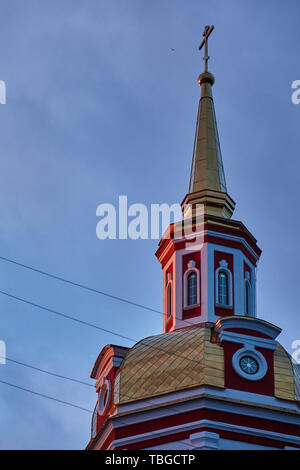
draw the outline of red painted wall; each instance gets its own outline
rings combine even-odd
[[[271,420],[233,413],[201,408],[200,409],[171,416],[156,419],[114,429],[107,439],[103,448],[107,448],[112,440],[124,438],[169,427],[205,419],[248,427],[262,429],[268,431],[273,431],[284,434],[295,435],[299,435],[299,428],[296,424],[282,423],[275,422]],[[194,429],[193,433],[205,430],[209,430],[213,432],[217,432],[221,437],[246,442],[251,442],[260,445],[279,447],[284,448],[286,444],[284,441],[280,441],[254,436],[249,436],[228,431],[214,430],[212,423],[211,427]],[[124,448],[129,449],[141,449],[144,447],[153,446],[182,439],[188,439],[192,431],[189,430],[185,431],[180,431],[171,435],[163,436],[156,438],[152,438],[132,444],[127,444],[118,448],[120,449]]]
[[[234,369],[232,363],[232,358],[235,352],[243,347],[243,345],[224,341],[222,345],[224,349],[225,375],[225,387],[243,391],[271,396],[274,396],[274,371],[273,358],[274,352],[270,350],[257,347],[257,351],[261,352],[267,361],[268,366],[268,370],[265,376],[261,380],[253,381],[245,379],[239,376]]]

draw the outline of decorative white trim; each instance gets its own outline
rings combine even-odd
[[[107,411],[111,396],[111,384],[110,380],[105,377],[102,379],[102,383],[100,389],[98,393],[98,411],[99,415],[104,415]]]
[[[176,286],[176,277],[177,279],[175,268],[175,254],[177,253],[173,253],[173,254],[168,261],[164,267],[163,272],[163,331],[166,332],[167,324],[168,321],[170,317],[167,316],[167,294],[166,296],[168,282],[172,282],[173,283],[172,288],[172,298],[173,306],[172,311],[174,314],[174,319],[175,317],[176,307],[174,303],[175,299],[175,295],[174,290],[176,293],[177,289],[174,289],[174,286]],[[172,281],[168,281],[168,270],[173,263],[172,274]]]
[[[300,416],[299,409],[296,402],[288,402],[284,400],[269,396],[254,393],[231,389],[220,390],[205,386],[202,386],[195,389],[190,389],[172,393],[136,402],[119,405],[117,410],[113,413],[116,419],[118,414],[122,414],[121,422],[116,421],[116,426],[120,427],[142,421],[139,413],[143,413],[143,421],[153,420],[160,417],[174,415],[199,409],[205,408],[251,416],[282,422],[300,425]],[[143,411],[151,405],[154,407],[150,410],[148,409],[146,415]],[[171,404],[175,399],[176,403]],[[169,406],[164,407],[165,403]]]
[[[166,313],[166,317],[167,321],[170,317],[172,317],[174,309],[173,294],[173,284],[172,280],[170,280],[167,282],[166,289],[166,307],[165,311]],[[170,303],[171,303],[169,312],[169,300],[168,291],[170,287]]]
[[[277,342],[270,339],[253,336],[237,333],[227,331],[223,331],[219,334],[219,338],[221,342],[226,341],[245,345],[249,345],[252,347],[261,347],[266,349],[275,350],[277,346]]]
[[[253,428],[227,423],[205,419],[197,421],[148,432],[119,439],[114,440],[110,446],[116,447],[157,438],[174,434],[185,431],[207,427],[218,430],[228,431],[258,437],[264,439],[271,439],[300,445],[300,440],[299,436],[279,433],[257,428]]]
[[[214,433],[206,431],[202,431],[202,432],[195,433],[190,435],[189,439],[191,447],[194,450],[218,450],[220,449],[219,434]]]
[[[108,422],[104,432],[98,435],[94,448],[100,448],[113,430],[114,427],[118,428],[138,423],[142,421],[146,423],[155,419],[172,416],[183,413],[204,408],[258,418],[270,420],[274,422],[274,429],[282,423],[287,423],[300,426],[300,417],[299,408],[296,402],[287,401],[273,397],[249,392],[231,389],[227,389],[221,390],[206,386],[202,386],[195,389],[189,389],[178,392],[174,392],[158,397],[152,397],[148,400],[142,400],[132,403],[120,405],[115,410],[112,415],[114,417],[113,422]],[[150,405],[157,405],[157,408],[145,410]],[[181,400],[175,403],[171,403],[172,400]],[[122,414],[118,420],[118,413]],[[163,404],[169,404],[165,408]]]
[[[256,277],[257,269],[255,266],[252,270],[252,275],[253,293],[253,316],[256,317],[257,317],[257,288],[256,290],[257,281]]]
[[[209,235],[212,235],[217,238],[221,238],[226,239],[232,241],[236,241],[241,243],[250,253],[253,257],[254,259],[258,261],[260,257],[245,240],[243,237],[233,236],[234,235],[224,234],[219,232],[207,231],[208,236]]]
[[[182,295],[181,301],[178,305],[177,310],[179,311],[178,320],[172,329],[180,328],[185,326],[189,323],[197,323],[207,321],[215,323],[219,318],[215,313],[216,299],[217,301],[216,290],[215,272],[214,265],[214,252],[220,251],[233,256],[233,268],[231,274],[232,299],[230,308],[234,309],[234,315],[244,315],[244,262],[246,262],[251,272],[251,276],[253,280],[253,298],[256,299],[255,282],[255,276],[252,277],[255,268],[253,264],[242,251],[241,248],[236,248],[220,245],[210,242],[199,244],[199,246],[195,253],[201,251],[201,266],[200,287],[201,291],[200,295],[201,303],[201,317],[193,317],[187,322],[180,319],[179,315],[182,315],[182,306],[186,306],[183,298],[185,289],[182,286],[182,273],[176,267],[176,299]],[[182,264],[182,257],[191,252],[185,248],[181,248],[176,251],[176,257],[179,257]],[[253,308],[253,316],[256,316],[256,308],[254,303]],[[233,285],[234,287],[234,300],[233,297]],[[225,234],[222,238],[226,239]],[[178,274],[180,277],[178,280]]]
[[[215,300],[216,306],[231,309],[233,308],[233,294],[232,277],[232,273],[228,268],[228,263],[224,259],[219,262],[219,268],[216,269],[215,274]],[[228,304],[223,304],[219,302],[219,274],[220,272],[224,272],[227,274],[228,278]]]
[[[210,272],[208,268],[209,258],[208,245],[204,243],[201,249],[201,317],[202,318],[198,317],[198,322],[203,321],[209,321],[210,309],[210,280],[209,278]]]
[[[181,450],[186,452],[189,447],[189,443],[187,439],[184,440],[174,441],[158,445],[146,447],[142,450]],[[192,454],[189,455],[186,455],[186,460],[182,462],[184,466],[184,464],[188,464],[194,460],[195,456]]]
[[[226,246],[222,246],[209,242],[208,244],[210,253],[211,251],[214,259],[210,259],[209,270],[209,275],[212,274],[213,280],[213,292],[210,294],[213,305],[210,311],[210,317],[209,321],[216,321],[220,317],[214,315],[215,311],[215,300],[216,296],[215,291],[215,280],[214,257],[214,253],[220,251],[233,256],[233,261],[232,286],[234,286],[234,303],[233,307],[234,311],[234,315],[245,315],[244,300],[244,263],[246,263],[253,274],[255,267],[248,257],[244,254],[240,248],[234,248]],[[256,285],[255,281],[253,283],[253,288],[254,298],[256,298]],[[253,316],[256,317],[256,308],[254,304],[254,312]],[[253,280],[255,280],[254,275]]]
[[[215,326],[215,330],[219,333],[221,333],[225,330],[230,329],[247,329],[259,332],[265,334],[275,340],[282,330],[278,327],[272,324],[260,319],[246,316],[232,316],[218,319]]]
[[[247,316],[254,316],[253,313],[254,309],[253,308],[253,293],[252,284],[250,278],[250,274],[247,270],[245,273],[244,282],[244,314]],[[246,291],[248,285],[248,314],[247,311],[247,303],[246,305],[247,300]]]
[[[207,253],[207,257],[206,261],[207,261],[206,271],[207,281],[207,292],[205,293],[207,301],[207,320],[204,320],[210,322],[215,323],[219,317],[215,315],[215,272],[214,268],[215,258],[215,251],[214,246],[210,243],[206,244]],[[219,251],[219,246],[218,249]]]
[[[182,307],[183,303],[182,280],[182,262],[183,264],[182,256],[175,251],[174,264],[174,298],[175,296],[174,305],[175,308],[174,313],[173,325],[172,330],[178,328],[178,322],[182,321],[183,313],[183,309]],[[185,326],[187,325],[185,322]]]
[[[183,277],[184,299],[184,308],[188,308],[198,306],[200,305],[200,272],[198,268],[196,268],[196,264],[195,261],[189,261],[188,265],[188,269],[185,272]],[[188,303],[188,279],[189,275],[192,271],[196,273],[196,304],[190,305]]]
[[[245,256],[241,250],[236,250],[233,254],[233,273],[234,295],[234,315],[244,315],[244,304],[243,281],[243,276],[244,264]]]
[[[203,234],[212,236],[216,238],[220,238],[241,243],[253,257],[256,261],[258,261],[260,257],[245,240],[243,237],[240,237],[213,231],[211,230],[201,230],[190,235],[186,235],[183,239],[173,240],[175,244],[182,242],[184,240],[188,241],[188,240],[196,238],[200,238],[204,236],[205,235]],[[160,259],[164,256],[165,252],[163,252],[160,257]],[[214,243],[208,242],[204,242],[211,245]],[[241,251],[237,248],[233,248],[235,249]],[[222,248],[226,248],[224,247],[222,246]]]
[[[234,441],[234,440],[219,438],[219,444],[220,450],[244,450],[278,450],[278,447],[273,447],[257,444],[253,444],[248,442],[242,441]],[[183,440],[177,441],[172,441],[167,443],[144,448],[144,450],[181,450],[186,451],[188,447],[189,443],[187,439]],[[289,450],[300,450],[291,446]],[[194,458],[193,452],[189,458]],[[191,450],[195,450],[193,447]],[[189,463],[189,461],[186,462]]]
[[[253,381],[257,381],[262,379],[266,375],[268,368],[267,362],[264,357],[259,351],[255,350],[253,345],[247,344],[246,346],[240,349],[235,352],[232,358],[232,364],[235,371],[239,376],[247,380]],[[240,362],[243,356],[248,356],[254,359],[258,364],[258,371],[254,374],[248,374],[241,369]]]

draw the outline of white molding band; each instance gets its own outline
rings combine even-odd
[[[216,323],[215,328],[217,332],[222,334],[225,330],[230,329],[246,329],[255,331],[259,332],[268,336],[274,341],[281,332],[281,329],[274,325],[263,320],[256,318],[248,316],[232,316],[230,317],[220,318]]]
[[[122,412],[122,421],[115,426],[127,425],[136,422],[140,422],[140,417],[136,418],[132,412],[141,413],[149,413],[149,418],[145,415],[143,419],[146,421],[160,417],[167,416],[197,409],[204,406],[201,402],[205,401],[205,406],[210,408],[210,404],[213,400],[218,410],[231,412],[235,409],[239,409],[238,413],[272,420],[299,424],[300,420],[300,416],[299,409],[296,402],[290,402],[270,396],[231,389],[216,389],[206,386],[202,386],[196,388],[175,392],[160,396],[151,398],[151,404],[148,399],[127,404],[119,405],[114,415],[117,419],[118,414]],[[144,410],[150,406],[158,406],[149,412]],[[260,406],[256,408],[256,404],[272,407],[273,409],[264,408]],[[172,404],[172,400],[180,400],[180,402]],[[277,414],[283,412],[279,419]],[[164,408],[164,404],[168,404],[168,408]],[[249,410],[249,404],[253,406]],[[123,413],[130,413],[127,416]],[[235,403],[236,399],[240,403]],[[289,412],[298,414],[288,414]],[[222,401],[225,397],[226,401]],[[234,400],[230,402],[226,400]],[[243,402],[246,402],[246,406]]]
[[[203,431],[201,432],[195,433],[190,435],[189,439],[191,447],[191,449],[196,450],[220,450],[219,434],[214,433],[207,431]]]
[[[166,332],[166,326],[169,319],[167,315],[167,286],[168,282],[174,282],[175,287],[176,287],[175,261],[175,253],[172,254],[172,255],[165,265],[163,271],[163,331]],[[174,319],[176,316],[176,304],[174,304],[174,301],[176,301],[174,292],[176,292],[176,288],[172,285],[172,301],[173,305]],[[173,264],[172,274],[172,281],[169,281],[168,276],[168,271],[169,267]]]
[[[196,238],[200,238],[206,235],[212,236],[218,238],[222,238],[230,241],[239,242],[242,244],[253,257],[256,261],[258,261],[260,257],[251,247],[245,240],[243,237],[221,233],[222,232],[217,232],[210,230],[203,230],[196,232],[189,235],[189,234],[184,237],[185,242],[189,242],[190,239],[194,240]],[[182,237],[181,239],[175,239],[173,240],[175,244],[183,241]],[[213,244],[210,242],[206,242],[204,243]],[[195,246],[195,251],[197,251],[196,244]]]
[[[129,426],[142,422],[146,423],[160,418],[172,416],[204,408],[227,413],[234,413],[243,416],[249,416],[260,419],[265,419],[274,422],[274,428],[282,423],[300,426],[300,417],[299,408],[296,402],[291,402],[264,395],[231,389],[215,389],[205,386],[197,388],[173,393],[158,397],[151,398],[152,405],[157,405],[157,408],[147,409],[144,408],[149,407],[149,401],[145,400],[125,405],[119,405],[113,414],[113,418],[107,425],[103,433],[97,437],[96,446],[101,447],[114,428]],[[172,404],[171,400],[181,400]],[[122,413],[119,420],[118,413]],[[203,396],[198,396],[202,393]],[[163,406],[166,403],[167,407]]]
[[[262,439],[269,439],[287,442],[285,443],[300,445],[300,437],[295,435],[291,435],[279,433],[263,429],[246,427],[229,423],[220,422],[211,420],[204,419],[198,421],[152,431],[136,435],[114,440],[109,447],[113,448],[162,437],[185,431],[191,431],[195,429],[200,429],[204,427],[208,427],[214,430],[225,431],[242,434],[250,436],[258,437]]]
[[[170,317],[174,316],[173,315],[174,308],[173,289],[173,282],[172,280],[168,280],[167,282],[166,289],[166,294],[165,298],[166,300],[165,313],[167,321]],[[169,297],[168,292],[170,288],[170,310],[169,307]]]
[[[244,314],[250,316],[254,316],[253,312],[254,312],[253,286],[253,283],[250,282],[250,278],[245,276],[244,281],[244,287],[243,291],[244,297]],[[248,306],[247,304],[247,300],[246,291],[248,285]],[[249,273],[248,271],[244,274],[248,274],[249,277]],[[246,313],[247,311],[248,309],[248,313]]]
[[[185,237],[187,241],[190,239],[198,238],[204,235],[204,234],[212,236],[217,238],[221,238],[232,241],[240,242],[246,248],[256,261],[258,261],[260,256],[257,254],[245,240],[243,237],[240,237],[232,235],[222,233],[209,230],[201,230]],[[177,243],[182,241],[182,239],[177,239],[179,240],[175,240],[175,244],[177,241]],[[206,242],[210,244],[212,242]]]
[[[255,347],[259,347],[271,350],[275,350],[277,346],[277,342],[270,339],[247,335],[227,331],[223,331],[219,334],[219,338],[221,342],[226,341],[250,346]]]

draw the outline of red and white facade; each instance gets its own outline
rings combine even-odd
[[[207,219],[193,230],[193,237],[185,237],[173,236],[174,227],[167,233],[160,243],[156,256],[162,265],[163,275],[164,332],[187,326],[186,319],[191,324],[208,321],[215,322],[220,317],[235,315],[245,315],[248,308],[248,316],[256,316],[256,268],[261,252],[257,245],[256,241],[240,222],[227,221],[221,226],[215,224],[215,220]],[[218,274],[221,270],[228,274],[229,302],[225,305],[218,301]],[[197,303],[189,307],[187,300],[187,284],[188,274],[193,271],[197,274]],[[171,304],[172,314],[168,316],[168,285],[171,290],[172,299]],[[249,286],[249,292],[248,307],[246,303],[246,286]]]
[[[163,269],[163,334],[144,339],[130,349],[119,346],[107,345],[101,352],[94,366],[91,377],[95,379],[98,398],[92,422],[92,435],[87,449],[176,449],[180,450],[209,449],[300,449],[300,414],[299,377],[289,355],[277,340],[282,329],[257,318],[256,299],[256,268],[261,252],[253,236],[242,223],[231,219],[234,203],[227,193],[211,93],[211,87],[215,80],[207,71],[198,78],[202,91],[198,115],[190,189],[183,203],[183,212],[190,203],[189,227],[191,233],[184,234],[180,223],[171,225],[160,242],[156,255]],[[195,217],[195,203],[204,206],[201,218]]]

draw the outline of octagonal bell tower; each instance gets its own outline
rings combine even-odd
[[[189,187],[189,190],[182,203],[183,221],[170,226],[160,242],[156,255],[162,266],[163,272],[163,296],[164,332],[187,326],[187,323],[194,324],[206,322],[215,322],[221,317],[236,315],[256,316],[256,268],[261,252],[254,237],[241,222],[231,219],[236,204],[228,193],[221,151],[212,91],[215,79],[207,70],[199,76],[198,82],[201,88],[201,95],[199,103]]]

